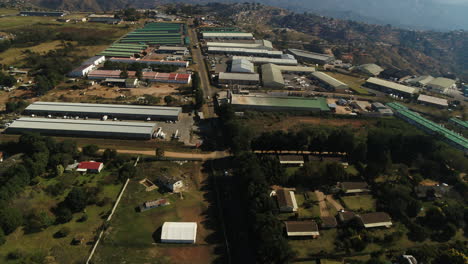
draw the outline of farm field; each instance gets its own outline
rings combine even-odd
[[[121,188],[121,184],[113,184],[114,180],[112,174],[106,170],[99,174],[91,174],[83,175],[76,173],[66,173],[58,178],[46,179],[42,179],[40,183],[31,187],[27,187],[23,193],[11,203],[13,206],[21,210],[25,214],[33,210],[49,211],[64,199],[73,186],[81,186],[87,188],[99,186],[100,191],[97,196],[96,200],[106,199],[110,201],[102,206],[92,205],[88,205],[84,211],[87,216],[87,221],[78,221],[85,213],[76,213],[70,222],[63,224],[55,224],[39,232],[28,233],[21,227],[7,237],[7,242],[0,249],[0,259],[2,259],[2,263],[18,263],[13,260],[8,262],[6,256],[12,252],[18,252],[24,256],[40,255],[45,256],[56,261],[55,263],[76,263],[84,261],[86,259],[91,248],[97,231],[101,226],[116,197]],[[49,186],[59,182],[63,183],[66,189],[61,195],[55,196],[51,196],[44,190]],[[64,227],[69,228],[70,232],[66,237],[60,238],[55,238],[55,233]],[[85,240],[79,245],[72,245],[71,242],[75,237],[81,237]]]
[[[376,203],[375,199],[370,195],[359,195],[355,196],[344,196],[340,198],[343,202],[345,207],[350,210],[355,211],[360,211],[358,210],[367,211],[375,211]]]
[[[53,41],[39,44],[35,46],[23,48],[11,48],[7,50],[2,53],[0,53],[0,63],[3,64],[12,65],[12,64],[16,65],[25,59],[27,56],[24,52],[28,50],[39,53],[45,53],[51,50],[55,49],[59,47],[61,43],[61,41],[55,40],[57,41]]]
[[[207,184],[205,175],[200,172],[201,163],[187,163],[180,165],[174,162],[139,163],[139,178],[131,181],[111,222],[98,248],[93,261],[98,263],[212,263],[217,257],[215,250],[218,240],[214,230],[216,229],[211,210],[212,208],[209,190]],[[181,245],[163,244],[159,243],[162,224],[167,221],[198,222],[196,245]],[[188,190],[182,194],[183,198],[177,194],[165,192],[163,187],[149,192],[137,181],[146,177],[154,182],[163,169],[171,173],[178,173],[185,175],[183,184],[188,183]],[[154,200],[164,198],[170,201],[170,205],[164,207],[156,208],[143,212],[138,212],[135,208],[146,201]]]

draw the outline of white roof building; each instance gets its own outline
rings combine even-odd
[[[443,107],[448,107],[448,101],[445,99],[431,96],[420,94],[417,100],[421,103],[433,105]]]
[[[382,89],[386,92],[398,93],[401,94],[410,95],[414,94],[418,92],[417,88],[407,86],[393,82],[373,77],[372,77],[367,80],[366,85],[372,87],[370,88],[376,87]]]
[[[441,93],[446,93],[448,89],[455,87],[456,81],[451,79],[440,77],[438,77],[429,82],[427,85],[430,90]]]
[[[368,75],[375,76],[379,75],[384,69],[379,66],[380,65],[372,64],[364,64],[357,67],[357,70],[364,73]]]
[[[233,55],[232,60],[241,59],[245,59],[255,64],[266,64],[271,63],[277,65],[282,65],[295,66],[299,63],[298,62],[294,57],[286,56],[290,54],[283,54],[282,58],[273,58],[261,57],[241,56],[234,56]]]
[[[193,222],[165,222],[162,227],[161,238],[161,243],[181,243],[194,244],[196,243],[197,223]]]
[[[203,32],[202,35],[204,39],[252,39],[254,38],[252,33],[244,33],[224,32]]]
[[[237,60],[232,60],[231,72],[244,73],[254,73],[254,64],[251,62],[247,60],[243,59],[235,59]]]

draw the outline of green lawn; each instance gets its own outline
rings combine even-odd
[[[361,210],[364,211],[375,211],[376,202],[374,198],[370,195],[360,195],[356,196],[344,196],[340,198],[343,202],[345,207],[350,210],[355,211]]]
[[[313,254],[317,254],[322,250],[328,253],[336,253],[334,244],[337,234],[337,229],[331,229],[329,230],[320,230],[320,234],[319,238],[315,239],[301,240],[296,240],[290,239],[289,242],[293,250],[297,251],[297,257],[300,258],[308,257]]]
[[[370,94],[366,89],[362,88],[361,89],[361,85],[365,83],[365,80],[363,79],[352,76],[334,72],[327,72],[325,73],[347,84],[350,88],[351,89],[360,94],[364,95],[368,95]]]
[[[0,8],[0,15],[8,15],[17,14],[20,12],[16,9],[4,8]]]
[[[76,213],[71,221],[65,224],[53,225],[40,232],[34,233],[26,234],[21,227],[7,237],[7,242],[0,247],[0,258],[3,261],[8,253],[19,250],[25,255],[39,254],[46,254],[55,258],[57,263],[80,263],[86,259],[91,248],[97,230],[103,223],[105,217],[113,205],[111,202],[101,207],[94,205],[87,206],[85,210],[88,218],[85,222],[79,222],[77,221],[84,213]],[[105,178],[110,176],[110,172],[104,171],[100,174],[94,174],[82,175],[75,173],[66,173],[61,177],[49,179],[43,179],[35,186],[27,187],[23,193],[17,198],[13,200],[12,206],[19,208],[26,214],[33,209],[41,209],[47,211],[63,200],[73,185],[78,186],[95,186],[102,185]],[[98,195],[98,200],[107,197],[114,201],[118,194],[122,186],[121,184],[106,184]],[[60,181],[68,186],[62,195],[56,197],[52,197],[43,190],[47,187]],[[64,226],[70,228],[70,234],[64,238],[54,238],[53,235]],[[75,236],[84,236],[84,243],[80,245],[71,245],[70,243]],[[15,261],[6,261],[0,263],[16,263]]]
[[[296,193],[295,195],[297,203],[299,208],[298,210],[299,218],[311,218],[318,217],[320,216],[320,212],[318,204],[314,202],[318,200],[313,192],[307,192],[309,198],[306,201],[304,193]]]
[[[138,179],[147,177],[152,180],[156,177],[161,166],[167,168],[172,174],[178,170],[182,173],[195,172],[200,169],[192,163],[181,165],[171,162],[153,162],[142,164],[143,169],[139,178],[131,181],[126,191],[105,235],[98,248],[94,259],[94,263],[196,263],[211,263],[216,257],[214,249],[217,245],[213,243],[214,229],[214,224],[209,220],[213,218],[208,215],[209,202],[206,198],[207,193],[196,188],[198,180],[189,179],[183,181],[191,186],[190,191],[184,192],[182,200],[178,194],[166,193],[159,190],[146,192],[144,187],[138,183]],[[165,221],[177,221],[198,222],[197,243],[193,245],[179,245],[163,244],[159,243],[160,229]],[[163,198],[170,200],[171,205],[153,209],[143,212],[139,212],[135,209],[145,201]]]

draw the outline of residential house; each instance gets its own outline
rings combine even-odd
[[[296,212],[298,209],[298,207],[294,192],[289,190],[284,189],[280,189],[276,191],[275,192],[278,205],[280,212],[288,213],[292,212]]]
[[[446,184],[442,184],[440,185],[430,186],[422,185],[416,186],[414,191],[415,191],[417,197],[421,199],[433,200],[442,198],[450,194],[454,186],[450,186]]]
[[[352,220],[355,219],[356,215],[354,212],[350,211],[342,211],[338,212],[338,217],[339,221],[343,224],[347,224],[348,223]]]
[[[304,162],[304,156],[300,155],[280,155],[279,158],[280,164],[284,165],[297,166],[303,166]]]
[[[161,174],[157,179],[158,182],[165,187],[170,190],[170,191],[175,193],[179,193],[183,190],[184,184],[181,177],[175,175],[165,174]]]
[[[164,199],[157,199],[159,200],[149,201],[148,201],[139,206],[141,212],[142,212],[155,208],[169,205],[170,204],[168,200]]]
[[[77,167],[76,171],[86,173],[100,173],[104,166],[104,164],[100,162],[90,161],[86,162],[80,162]]]
[[[366,182],[338,182],[338,188],[339,188],[346,194],[353,194],[366,193],[370,191]]]
[[[311,220],[309,221],[285,221],[286,232],[288,237],[307,237],[316,238],[320,235],[319,232],[318,227],[315,221]]]
[[[335,217],[331,216],[325,216],[320,218],[321,220],[320,228],[321,227],[323,229],[327,229],[336,228],[337,226],[337,221]]]
[[[362,225],[366,228],[382,227],[386,227],[388,228],[392,226],[391,218],[390,217],[387,213],[383,212],[376,212],[372,213],[368,213],[366,214],[357,215],[357,217],[360,221]]]

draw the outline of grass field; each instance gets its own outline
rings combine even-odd
[[[365,84],[365,80],[360,78],[355,77],[339,73],[333,72],[327,72],[325,73],[347,84],[351,89],[360,94],[365,95],[369,95],[370,93],[365,89],[360,87],[364,82]]]
[[[111,208],[112,202],[101,207],[94,205],[87,206],[85,210],[88,218],[85,222],[77,222],[83,213],[74,214],[73,218],[69,223],[50,226],[41,232],[26,234],[22,228],[18,229],[7,237],[7,242],[0,247],[0,259],[2,259],[2,263],[18,263],[14,261],[10,262],[5,260],[8,253],[15,251],[20,251],[24,255],[44,254],[47,256],[52,256],[56,263],[80,263],[86,259],[93,242],[96,231],[103,224],[103,219]],[[93,186],[102,185],[103,189],[98,196],[98,200],[108,196],[113,202],[121,188],[121,184],[103,184],[111,176],[109,172],[104,171],[103,173],[92,175],[81,175],[73,173],[67,173],[58,178],[50,179],[42,179],[40,183],[34,186],[27,187],[23,193],[13,201],[12,206],[19,208],[26,214],[33,209],[41,209],[47,211],[64,199],[72,185],[85,186]],[[70,187],[61,195],[57,197],[50,197],[44,190],[44,188],[60,181]],[[70,234],[63,238],[53,238],[54,234],[63,227],[70,227]],[[80,245],[71,245],[71,240],[77,236],[83,236],[85,242]]]
[[[29,50],[33,52],[41,53],[45,53],[51,50],[58,48],[61,43],[62,42],[57,40],[52,42],[42,43],[40,44],[35,46],[24,48],[11,48],[2,53],[0,53],[0,64],[6,64],[8,65],[17,64],[26,58],[26,55],[24,55],[24,51]]]
[[[9,15],[18,14],[19,12],[19,11],[15,9],[5,8],[0,8],[0,16],[3,15]]]
[[[314,254],[318,254],[320,251],[324,251],[328,253],[336,253],[335,250],[334,242],[337,236],[337,229],[331,229],[329,230],[320,230],[320,235],[317,239],[299,240],[294,240],[290,239],[289,242],[293,250],[297,252],[297,257],[302,258],[309,257]]]
[[[299,208],[298,211],[300,219],[301,218],[311,218],[318,217],[320,216],[320,212],[316,196],[313,192],[307,192],[308,198],[308,200],[305,199],[305,195],[301,193],[297,193],[295,194],[297,203]],[[312,206],[308,208],[307,204],[308,203]]]
[[[188,163],[181,165],[171,162],[154,162],[142,164],[143,169],[139,178],[147,177],[153,181],[157,175],[159,170],[164,167],[173,173],[179,172],[192,174],[185,179],[183,183],[189,183],[189,191],[184,192],[182,200],[179,195],[164,192],[160,189],[156,191],[146,192],[144,187],[135,180],[131,181],[99,247],[93,260],[96,263],[212,263],[216,257],[215,252],[217,237],[214,232],[215,226],[212,220],[209,199],[210,195],[206,189],[205,177],[200,173],[200,163]],[[167,221],[185,221],[198,223],[197,236],[197,243],[193,245],[179,245],[163,244],[159,243],[161,225]],[[171,204],[165,207],[157,208],[142,212],[137,212],[136,207],[146,201],[165,197]]]
[[[340,198],[343,202],[345,207],[350,210],[356,211],[360,210],[365,211],[375,211],[376,202],[374,198],[370,195],[360,195],[356,196],[344,196]]]

